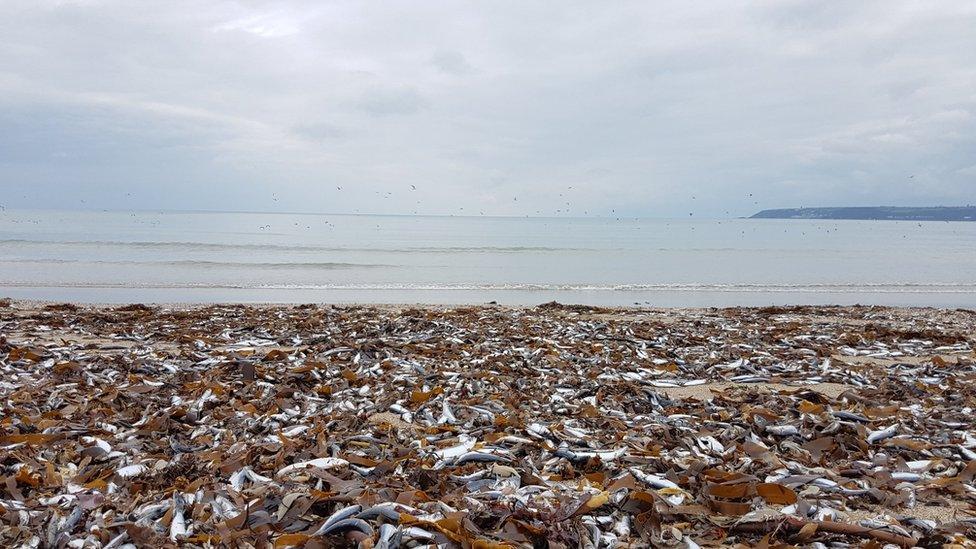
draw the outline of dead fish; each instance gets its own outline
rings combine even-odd
[[[144,473],[148,470],[148,466],[141,464],[132,464],[119,468],[115,473],[122,478],[131,478],[136,477]]]
[[[491,411],[487,409],[482,407],[472,406],[465,406],[470,410],[474,411],[483,416],[492,422],[495,420],[496,415]]]
[[[883,429],[870,432],[867,438],[867,443],[873,444],[892,437],[897,433],[897,425],[893,425]]]
[[[382,524],[380,527],[379,538],[374,548],[377,549],[391,549],[399,547],[401,544],[402,532],[396,527],[390,524]]]
[[[293,472],[307,469],[313,467],[328,470],[345,467],[349,465],[349,461],[339,458],[325,457],[292,464],[280,469],[276,474],[276,476],[286,475]]]
[[[316,536],[324,535],[328,532],[330,527],[359,513],[363,508],[359,505],[352,505],[341,509],[332,514],[320,527],[313,535]]]
[[[765,428],[766,432],[776,436],[791,436],[800,434],[798,428],[792,425],[770,425]]]
[[[548,439],[552,437],[552,433],[548,427],[539,423],[531,423],[526,427],[526,431],[530,436],[534,436],[535,438]]]
[[[805,505],[801,506],[797,504],[793,504],[780,509],[782,514],[813,518],[820,520],[836,520],[839,516],[839,512],[829,507],[812,505]]]
[[[716,439],[712,436],[707,436],[703,437],[699,437],[696,441],[699,448],[717,454],[721,454],[725,451],[725,447]]]
[[[315,532],[314,536],[324,536],[336,532],[353,529],[357,530],[368,536],[373,536],[374,532],[373,528],[366,522],[357,518],[346,518],[348,519],[339,520],[328,525],[324,525]]]
[[[38,498],[38,501],[41,505],[54,507],[55,506],[67,509],[70,505],[78,500],[77,496],[70,494],[60,494],[55,496]],[[5,503],[1,499],[0,504]]]
[[[400,518],[400,513],[395,507],[396,503],[383,503],[362,511],[356,515],[356,518],[366,520],[370,520],[381,516],[385,519],[399,524]],[[412,514],[419,514],[419,510],[413,510]]]
[[[124,531],[122,533],[113,538],[106,544],[101,549],[114,549],[117,547],[121,547],[123,543],[128,537],[128,533]]]
[[[250,482],[256,484],[260,484],[273,482],[271,478],[265,477],[254,472],[249,466],[246,466],[231,475],[229,479],[232,487],[238,491],[242,490],[245,482]]]
[[[480,480],[486,478],[491,472],[487,470],[479,470],[467,475],[451,475],[451,478],[459,482],[464,483],[470,482],[476,480]]]
[[[460,444],[450,447],[437,450],[435,453],[440,459],[447,460],[459,457],[464,454],[473,449],[477,443],[477,439],[467,436],[462,435],[460,438]]]
[[[640,481],[656,489],[668,488],[675,489],[681,489],[678,485],[671,481],[663,477],[653,474],[643,472],[636,468],[628,468],[629,472]]]
[[[602,533],[600,529],[594,524],[587,525],[590,532],[591,536],[589,540],[580,540],[583,541],[590,541],[586,546],[596,548],[600,547]],[[611,547],[616,544],[612,544]]]
[[[505,478],[510,477],[518,476],[518,472],[515,468],[503,465],[494,464],[491,469],[491,473],[499,477]]]
[[[307,425],[296,425],[283,430],[282,430],[281,434],[287,438],[291,438],[296,437],[307,431],[311,427]]]
[[[442,401],[442,411],[441,415],[438,420],[438,424],[454,424],[459,422],[450,407],[447,401]]]
[[[173,513],[170,528],[170,533],[169,538],[174,541],[187,535],[186,521],[184,515],[186,504],[185,500],[180,492],[175,492],[173,496]]]
[[[582,462],[590,459],[596,457],[605,462],[618,459],[627,453],[627,448],[621,448],[616,450],[606,451],[572,450],[564,447],[561,447],[552,453],[558,457],[562,457],[573,462]]]
[[[905,472],[897,471],[891,473],[891,478],[895,480],[914,483],[919,481],[923,478],[921,474],[916,473],[912,472]]]
[[[473,451],[472,452],[468,452],[460,456],[454,461],[454,465],[461,465],[470,462],[508,462],[512,460],[505,456],[485,452]]]
[[[146,505],[140,508],[135,513],[136,518],[137,516],[136,524],[140,526],[147,526],[155,521],[166,513],[172,504],[169,500],[159,503]]]
[[[908,467],[910,471],[917,472],[925,472],[932,468],[935,463],[935,460],[916,460],[906,462],[906,466]]]
[[[853,421],[861,423],[867,423],[871,421],[868,418],[862,415],[850,412],[844,411],[836,411],[831,414],[837,418],[849,421]]]
[[[435,534],[423,529],[419,527],[414,526],[400,531],[404,542],[408,542],[416,540],[421,541],[430,541],[436,538]]]
[[[938,524],[936,521],[928,519],[922,519],[911,517],[904,517],[899,521],[905,524],[918,528],[927,533],[931,533],[937,528]]]
[[[659,388],[676,388],[681,386],[677,383],[668,381],[653,380],[648,382],[648,384],[654,387]]]
[[[866,519],[859,522],[859,525],[868,528],[880,530],[887,530],[906,537],[911,537],[911,533],[907,530],[895,524],[874,519]]]
[[[398,404],[392,404],[389,408],[390,411],[395,413],[400,414],[401,419],[407,423],[413,423],[413,414],[406,408]]]
[[[228,518],[237,514],[238,514],[238,510],[230,500],[221,495],[217,495],[211,502],[211,508],[215,516],[222,518]]]
[[[767,382],[771,379],[767,376],[755,375],[742,375],[729,378],[730,381],[738,383],[762,383]]]
[[[181,443],[171,438],[169,442],[171,448],[176,454],[187,453],[193,453],[198,452],[207,447],[203,445],[192,446]]]
[[[54,537],[55,543],[63,537],[70,535],[77,525],[81,518],[83,511],[81,505],[75,507],[72,511],[57,527]]]
[[[613,523],[613,531],[619,539],[629,539],[631,535],[630,521],[628,516],[624,515]]]
[[[827,488],[829,489],[836,488],[840,485],[836,482],[826,478],[820,477],[810,481],[810,484],[822,488]]]

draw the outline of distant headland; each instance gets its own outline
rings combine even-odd
[[[750,217],[754,219],[815,219],[848,220],[892,220],[915,221],[976,221],[976,206],[952,207],[886,207],[833,207],[770,209],[761,211]]]

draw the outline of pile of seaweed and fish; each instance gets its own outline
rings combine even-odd
[[[830,307],[682,310],[612,310],[550,304],[525,310],[500,307],[426,308],[298,306],[91,307],[5,303],[0,308],[0,541],[4,546],[47,547],[237,546],[242,547],[536,547],[861,546],[976,546],[976,313],[960,310]]]

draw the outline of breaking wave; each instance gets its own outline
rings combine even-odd
[[[158,283],[69,282],[43,283],[20,281],[0,281],[0,287],[69,288],[198,289],[296,290],[340,290],[449,291],[554,291],[577,292],[731,292],[764,293],[945,293],[976,294],[976,283],[861,283],[839,284],[745,284],[679,283],[603,285],[595,284],[533,284],[529,283],[507,284],[471,283],[439,284],[435,283],[315,284]]]
[[[0,260],[0,264],[25,264],[52,265],[67,264],[96,265],[171,267],[191,267],[215,269],[224,268],[273,269],[322,269],[326,270],[366,268],[395,267],[394,265],[338,262],[233,262],[198,260],[175,260],[153,261],[121,260],[91,260],[69,259],[14,259],[12,260]]]
[[[0,241],[0,245],[20,247],[76,247],[138,249],[183,252],[206,251],[212,252],[227,251],[329,252],[420,253],[503,253],[536,252],[594,251],[602,251],[607,249],[595,248],[537,246],[418,246],[396,247],[362,247],[274,244],[240,243],[219,243],[164,241],[69,241],[9,239]]]

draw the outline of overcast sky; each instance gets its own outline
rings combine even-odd
[[[761,208],[827,205],[923,205],[976,203],[976,1],[575,2],[390,2],[237,2],[0,0],[0,204],[16,207],[152,208],[404,213],[457,213],[575,215],[742,216]]]

